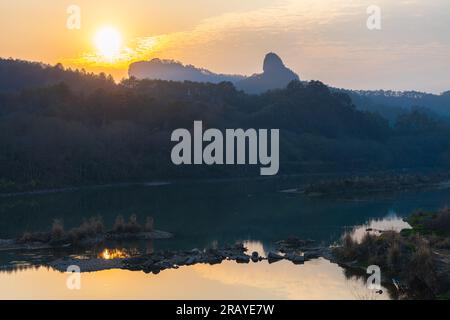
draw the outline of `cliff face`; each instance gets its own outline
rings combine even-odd
[[[263,67],[263,73],[257,74],[237,82],[236,87],[248,93],[261,93],[272,89],[285,88],[292,80],[300,80],[298,75],[284,65],[280,57],[274,53],[270,53],[265,56]]]
[[[131,64],[128,72],[130,77],[134,77],[138,79],[154,79],[178,81],[210,82],[215,83],[226,81],[232,82],[237,88],[248,93],[261,93],[271,89],[285,88],[290,81],[299,79],[298,75],[286,67],[278,55],[274,53],[270,53],[265,56],[263,67],[263,73],[253,75],[249,77],[234,75],[219,74],[190,65],[184,65],[179,62],[169,60],[153,59],[150,61],[141,61]]]

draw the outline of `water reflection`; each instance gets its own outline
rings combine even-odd
[[[418,191],[361,197],[357,199],[321,198],[310,198],[295,194],[280,193],[275,191],[297,187],[299,182],[279,181],[267,188],[262,180],[256,183],[258,188],[251,187],[241,181],[237,183],[211,184],[170,185],[151,188],[135,187],[116,190],[88,190],[71,193],[7,198],[0,198],[0,239],[13,238],[26,231],[47,230],[54,218],[61,218],[69,229],[94,213],[103,217],[107,228],[111,227],[117,214],[127,216],[135,212],[142,219],[151,214],[157,222],[156,228],[174,233],[175,239],[102,246],[86,250],[70,249],[64,251],[40,252],[0,252],[0,263],[8,273],[0,272],[0,298],[22,298],[93,299],[98,298],[153,299],[387,299],[391,297],[385,287],[381,296],[365,288],[365,274],[358,277],[323,259],[313,260],[301,265],[295,265],[287,261],[281,261],[270,265],[265,262],[243,265],[228,261],[218,265],[198,265],[165,271],[155,275],[119,270],[113,270],[83,274],[82,291],[69,291],[65,286],[67,275],[42,267],[47,262],[64,257],[100,257],[108,259],[164,250],[189,250],[196,248],[219,247],[243,240],[250,253],[255,251],[264,256],[274,248],[275,242],[293,236],[317,240],[318,244],[335,242],[347,230],[351,230],[355,238],[361,239],[368,229],[377,230],[402,229],[408,225],[400,219],[418,208],[432,210],[445,206],[450,198],[450,189]]]
[[[249,240],[245,240],[244,242],[243,240],[244,247],[247,248],[247,254],[250,254],[250,256],[252,252],[257,252],[259,256],[261,256],[266,257],[268,252],[261,241]]]
[[[122,258],[126,258],[130,257],[130,255],[126,250],[122,249],[105,249],[99,254],[99,258],[107,260]]]
[[[395,212],[390,212],[387,216],[381,219],[372,219],[365,223],[365,224],[353,227],[350,233],[353,239],[360,242],[367,233],[374,235],[379,235],[385,231],[395,231],[399,232],[404,229],[408,229],[412,227],[400,217],[397,216]]]
[[[81,290],[68,290],[66,286],[67,274],[54,271],[43,268],[33,269],[28,269],[16,274],[12,277],[4,274],[0,274],[0,282],[2,286],[0,293],[0,299],[362,299],[390,299],[388,291],[383,287],[384,294],[379,295],[366,288],[364,279],[353,277],[347,278],[340,267],[323,259],[317,259],[299,266],[286,261],[281,261],[270,265],[266,262],[243,264],[239,264],[229,261],[216,265],[201,264],[187,267],[181,267],[176,270],[166,270],[157,275],[146,274],[142,272],[134,272],[123,270],[111,270],[92,273],[83,273],[81,280],[82,285]]]

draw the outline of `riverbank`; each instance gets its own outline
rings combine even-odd
[[[383,232],[379,235],[375,235],[368,230],[362,240],[356,241],[348,234],[344,236],[341,246],[333,249],[333,255],[339,264],[349,269],[358,269],[365,270],[370,265],[376,265],[380,267],[383,274],[392,280],[405,299],[436,299],[448,297],[450,292],[450,212],[447,207],[437,212],[429,212],[417,211],[405,220],[411,225],[412,229],[405,229],[400,232],[390,231]]]
[[[365,194],[381,192],[401,191],[420,188],[433,187],[448,186],[450,182],[450,172],[441,172],[443,173],[419,174],[381,174],[361,176],[353,176],[335,179],[330,179],[318,181],[307,185],[298,191],[308,196],[324,196],[350,194]]]
[[[127,222],[123,217],[118,215],[112,229],[108,231],[103,230],[105,229],[102,218],[98,216],[87,219],[79,226],[66,231],[62,221],[57,219],[54,220],[50,231],[42,232],[26,232],[14,239],[0,239],[0,251],[37,250],[51,250],[62,249],[71,247],[86,248],[90,248],[106,242],[112,242],[136,240],[143,240],[166,239],[172,238],[174,235],[168,232],[154,229],[154,219],[148,216],[144,225],[138,223],[136,215],[131,215]]]
[[[131,182],[104,184],[95,185],[79,186],[73,186],[53,188],[47,188],[40,189],[17,192],[6,192],[0,193],[0,197],[5,197],[3,198],[29,195],[37,195],[57,193],[72,192],[82,190],[109,189],[107,188],[123,188],[137,186],[153,187],[169,185],[171,184],[171,182],[165,181],[153,181],[151,182]]]
[[[422,182],[418,185],[424,185],[433,184],[437,182],[450,181],[450,172],[446,171],[439,171],[436,174],[436,169],[420,168],[422,169],[398,170],[368,171],[337,171],[307,172],[300,174],[280,174],[276,176],[250,176],[228,177],[206,178],[182,178],[166,180],[132,181],[110,183],[75,185],[60,185],[30,184],[11,187],[8,186],[16,184],[0,180],[0,198],[15,197],[30,195],[41,195],[57,193],[66,193],[84,190],[95,190],[141,186],[146,187],[155,187],[176,184],[194,184],[215,183],[238,182],[263,182],[291,180],[299,179],[303,178],[308,181],[314,181],[296,188],[293,181],[291,184],[292,188],[281,191],[289,193],[299,193],[314,194],[316,188],[331,189],[322,194],[332,194],[331,190],[342,191],[339,186],[343,184],[351,184],[355,181],[360,183],[366,180],[379,180],[381,176],[386,181],[394,179],[398,177],[416,177]],[[348,189],[349,192],[358,192],[360,188]]]

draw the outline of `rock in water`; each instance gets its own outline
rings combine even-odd
[[[273,252],[269,252],[267,256],[268,262],[271,263],[276,262],[280,260],[284,259],[284,257],[278,254]]]
[[[294,253],[290,253],[286,254],[285,258],[290,261],[294,263],[295,264],[303,264],[305,260],[305,257]]]

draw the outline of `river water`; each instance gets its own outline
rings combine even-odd
[[[167,249],[185,249],[217,247],[242,240],[250,251],[257,251],[262,255],[275,248],[275,241],[293,236],[312,239],[321,244],[330,244],[338,240],[344,232],[353,232],[355,237],[361,237],[368,226],[377,229],[401,229],[408,226],[401,219],[417,209],[433,210],[447,205],[450,198],[450,189],[438,188],[374,194],[319,197],[307,197],[294,192],[285,192],[317,178],[313,176],[261,180],[241,180],[190,182],[102,188],[89,188],[68,192],[0,197],[0,239],[16,237],[26,231],[47,231],[55,218],[63,220],[66,229],[80,224],[82,220],[94,216],[101,216],[107,228],[111,227],[118,215],[129,216],[134,213],[142,223],[148,215],[154,218],[156,228],[174,233],[174,239],[131,243],[115,248],[100,247],[84,252],[0,252],[0,299],[22,298],[27,299],[282,299],[395,299],[395,293],[390,287],[384,288],[381,294],[367,288],[365,275],[350,275],[337,265],[322,258],[298,266],[286,261],[269,264],[265,261],[259,263],[241,264],[227,261],[218,265],[198,265],[163,271],[157,275],[121,270],[112,270],[81,274],[81,290],[69,290],[65,284],[69,275],[41,266],[42,262],[69,255],[109,258],[141,252],[151,252]]]

